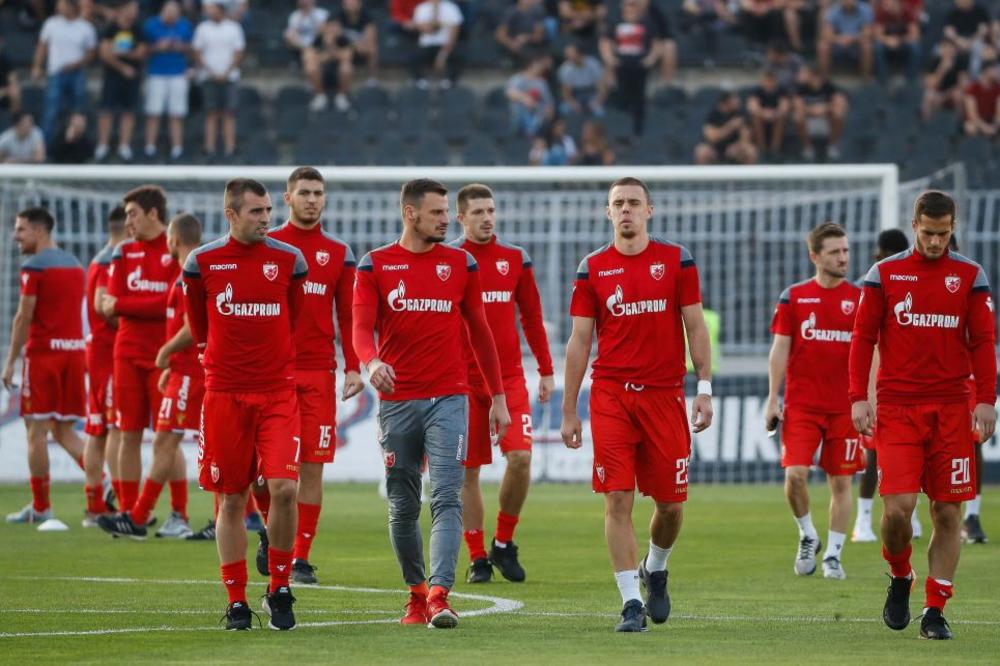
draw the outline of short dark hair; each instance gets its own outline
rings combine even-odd
[[[127,217],[125,209],[122,205],[115,206],[109,213],[107,219],[108,231],[112,233],[119,233],[123,231]]]
[[[126,193],[123,198],[123,204],[136,203],[144,212],[148,214],[150,210],[156,210],[159,219],[161,223],[166,224],[167,220],[167,203],[166,194],[163,188],[157,185],[151,184],[147,184],[135,188]]]
[[[191,213],[185,213],[177,214],[170,222],[170,227],[173,229],[181,243],[189,247],[197,246],[201,244],[202,229],[201,221]]]
[[[322,182],[325,186],[325,180],[320,172],[316,168],[305,166],[301,166],[292,171],[287,180],[287,190],[291,192],[296,183],[301,180],[310,180]]]
[[[23,218],[31,225],[37,227],[44,227],[47,233],[51,234],[55,225],[55,220],[49,211],[45,208],[40,206],[26,208],[20,211],[16,214],[16,218]]]
[[[256,180],[248,178],[235,178],[228,181],[225,186],[224,203],[224,208],[233,210],[238,212],[242,206],[244,197],[247,192],[251,192],[259,196],[266,196],[268,192],[266,188],[263,184]]]
[[[608,191],[609,200],[611,191],[616,187],[621,186],[639,186],[644,192],[647,203],[651,203],[651,196],[650,189],[644,181],[638,178],[632,177],[621,177],[610,184]]]
[[[914,221],[919,220],[921,216],[926,216],[932,218],[939,218],[950,216],[954,223],[956,214],[956,206],[954,200],[948,195],[943,192],[936,190],[929,190],[924,192],[917,198],[914,208]]]
[[[457,205],[459,213],[464,213],[470,200],[477,199],[494,198],[493,193],[489,187],[483,184],[475,183],[464,186],[457,192]]]
[[[835,238],[846,237],[847,233],[841,225],[833,222],[824,222],[811,230],[807,237],[807,245],[812,253],[817,254],[821,252],[825,240],[829,238]]]
[[[904,232],[899,229],[888,229],[881,232],[877,238],[875,258],[879,261],[904,251],[909,247],[909,241]]]
[[[425,178],[412,180],[404,183],[401,189],[400,200],[400,207],[401,211],[407,205],[418,206],[422,203],[423,199],[426,194],[431,193],[447,196],[448,190],[444,185],[437,181]]]

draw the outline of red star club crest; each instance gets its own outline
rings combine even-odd
[[[662,279],[665,273],[665,265],[662,263],[650,264],[650,273],[653,278],[658,281]]]
[[[262,265],[264,277],[270,281],[274,281],[278,275],[278,268],[277,264],[269,262]]]
[[[856,305],[854,301],[848,300],[842,300],[841,305],[842,314],[849,315],[854,312]]]
[[[440,280],[447,281],[452,273],[452,269],[450,265],[446,264],[438,264],[436,267],[436,273]]]
[[[321,266],[325,266],[329,262],[330,258],[329,252],[321,250],[317,250],[315,256],[317,263]]]
[[[496,263],[496,268],[500,274],[506,276],[509,271],[509,262],[506,260],[497,260]]]
[[[945,282],[945,286],[948,291],[953,294],[957,293],[961,286],[961,277],[954,275],[949,275],[944,278]]]

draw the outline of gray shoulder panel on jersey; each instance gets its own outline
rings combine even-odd
[[[76,257],[61,248],[48,248],[37,254],[30,256],[22,265],[22,269],[32,271],[38,271],[55,268],[65,268],[82,267]]]
[[[912,256],[914,249],[911,247],[906,250],[890,256],[877,263],[886,263],[896,261],[903,260]]]
[[[503,240],[497,237],[497,244],[507,249],[515,251],[520,253],[522,262],[522,268],[531,268],[532,262],[528,253],[523,247]]]
[[[650,237],[651,241],[660,244],[678,248],[680,251],[680,261],[681,267],[687,267],[694,266],[695,262],[693,256],[687,248],[681,244],[664,239],[660,237]]]
[[[110,265],[114,253],[115,247],[106,244],[92,259],[92,263],[104,266]]]
[[[871,267],[863,280],[863,286],[877,288],[881,288],[881,279],[879,267],[882,262],[879,262]]]
[[[344,265],[350,267],[354,267],[356,264],[355,256],[349,244],[332,234],[321,228],[320,230],[323,236],[328,240],[337,244],[344,246],[345,252]]]
[[[360,261],[357,266],[357,270],[362,271],[373,272],[373,263],[370,251],[364,255]]]
[[[124,253],[123,249],[125,245],[133,242],[129,239],[126,239],[117,244],[114,248],[112,252],[112,260],[119,259],[123,257]]]
[[[990,287],[987,275],[981,265],[965,256],[955,252],[950,252],[948,256],[959,262],[968,264],[974,266],[977,270],[977,274],[973,284],[972,291],[990,291]]]
[[[459,236],[459,237],[447,242],[446,244],[457,249],[461,249],[465,241],[465,236]]]
[[[466,264],[468,272],[478,272],[478,265],[474,257],[468,251],[462,250],[462,251],[466,256]]]
[[[203,253],[217,249],[224,246],[228,241],[228,234],[215,240],[207,243],[197,248],[190,253],[183,268],[183,275],[187,277],[200,277],[200,268],[197,261],[197,256]]]
[[[270,248],[291,253],[295,257],[294,261],[293,278],[300,278],[305,276],[308,272],[308,266],[301,251],[294,246],[269,236],[264,239],[265,245]]]
[[[791,297],[791,291],[796,288],[807,284],[814,278],[810,278],[805,280],[800,281],[791,285],[784,290],[779,297],[779,301],[782,303],[790,303]]]
[[[577,270],[576,279],[588,279],[589,275],[589,259],[609,249],[611,244],[609,243],[590,253],[583,258],[580,263]]]

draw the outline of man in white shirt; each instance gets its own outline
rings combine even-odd
[[[463,18],[462,14],[458,6],[449,0],[427,0],[416,6],[412,19],[419,33],[417,54],[412,63],[412,70],[418,87],[425,88],[429,86],[426,76],[426,67],[432,64],[434,73],[441,77],[441,86],[446,88],[451,86],[457,77],[459,64],[455,51]]]
[[[0,163],[43,163],[46,157],[45,142],[41,131],[34,123],[33,115],[26,112],[20,112],[13,117],[13,125],[0,135]]]
[[[206,20],[199,24],[195,31],[193,41],[193,52],[200,69],[205,112],[205,151],[210,157],[216,153],[218,121],[222,120],[225,157],[232,157],[236,148],[236,111],[239,100],[240,63],[245,49],[245,39],[243,30],[240,24],[226,16],[225,0],[206,0],[205,5]]]
[[[290,14],[284,36],[285,42],[296,58],[300,59],[306,77],[314,93],[314,98],[310,106],[313,111],[320,111],[325,109],[327,101],[322,80],[322,69],[323,59],[321,55],[322,32],[331,14],[327,9],[316,6],[316,0],[298,0],[298,8]]]
[[[56,7],[56,13],[43,24],[35,52],[31,76],[38,81],[47,76],[47,81],[42,122],[42,129],[46,137],[53,136],[58,118],[63,111],[84,112],[87,103],[85,67],[94,59],[98,42],[95,27],[81,17],[77,0],[58,0]]]

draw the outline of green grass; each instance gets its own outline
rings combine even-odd
[[[611,632],[620,603],[603,542],[603,502],[582,485],[550,485],[533,488],[517,537],[529,581],[523,584],[457,585],[453,602],[458,613],[489,607],[489,602],[461,597],[466,592],[524,602],[520,611],[463,618],[457,631],[434,631],[394,624],[406,596],[387,535],[385,506],[371,485],[328,485],[322,522],[312,557],[322,583],[333,586],[378,588],[386,593],[297,587],[298,631],[226,633],[215,625],[225,606],[214,545],[207,543],[114,541],[98,531],[79,528],[82,494],[78,486],[58,485],[53,488],[54,506],[71,531],[41,535],[30,526],[0,525],[0,662],[154,662],[249,663],[253,661],[365,663],[607,663],[863,663],[876,658],[882,663],[997,662],[1000,657],[1000,583],[996,545],[964,546],[954,598],[947,613],[959,640],[937,644],[919,640],[917,622],[903,632],[891,632],[880,621],[886,581],[878,544],[847,544],[844,559],[847,581],[797,577],[791,572],[797,533],[778,486],[697,486],[692,489],[683,531],[670,560],[673,617],[642,635],[618,635]],[[983,509],[985,531],[1000,538],[1000,496],[987,491]],[[6,512],[24,505],[28,495],[26,486],[0,485],[0,504]],[[138,628],[151,630],[107,635],[9,636],[16,633],[63,632]],[[192,492],[192,523],[199,527],[211,508],[208,494]],[[825,534],[827,490],[814,486],[813,514]],[[925,539],[915,548],[918,576],[926,576]],[[636,507],[636,525],[645,526],[651,508],[646,500]],[[494,515],[496,487],[487,487],[487,515]],[[137,582],[81,581],[81,577],[131,578]],[[922,585],[916,590],[910,607],[917,616],[922,599]],[[253,597],[264,591],[259,583],[248,590]],[[263,581],[254,571],[250,552],[251,581]],[[177,585],[156,581],[203,581]],[[316,627],[308,623],[347,622]],[[467,564],[463,547],[460,575]]]

